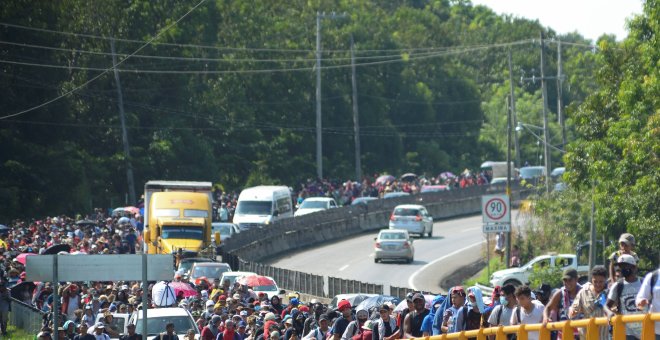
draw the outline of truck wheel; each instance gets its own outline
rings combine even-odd
[[[510,284],[516,287],[523,285],[518,280],[512,279],[504,282],[504,285]]]
[[[374,263],[378,263],[379,261],[379,259],[375,258],[374,259]]]

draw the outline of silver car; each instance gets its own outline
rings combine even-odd
[[[391,229],[387,230],[381,230],[376,238],[374,262],[377,263],[388,258],[388,260],[402,259],[409,263],[413,262],[414,258],[414,252],[413,241],[410,237],[407,230],[402,230]]]
[[[433,217],[428,212],[424,206],[420,205],[404,204],[406,205],[400,205],[395,207],[391,216],[390,215],[389,229],[403,229],[413,234],[419,234],[422,238],[426,235],[432,238],[433,228]]]

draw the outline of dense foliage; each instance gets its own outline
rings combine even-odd
[[[539,75],[539,35],[543,29],[549,39],[562,39],[565,80],[562,98],[567,106],[575,107],[598,88],[591,76],[600,63],[615,65],[619,56],[611,37],[601,38],[606,54],[593,53],[590,43],[575,33],[560,37],[537,22],[498,14],[464,0],[358,1],[207,1],[169,29],[163,30],[195,6],[199,1],[144,0],[91,2],[78,0],[42,1],[9,0],[0,7],[1,72],[0,76],[2,117],[17,113],[81,87],[63,98],[35,110],[0,120],[0,218],[90,211],[92,207],[123,206],[127,190],[126,159],[123,153],[116,83],[112,72],[101,73],[112,66],[112,37],[118,54],[121,84],[136,191],[149,179],[209,180],[230,189],[258,183],[285,183],[290,185],[315,175],[315,49],[317,11],[347,13],[345,19],[322,19],[323,138],[324,176],[331,178],[353,178],[354,163],[350,54],[351,35],[355,42],[363,172],[422,173],[429,175],[478,167],[483,160],[504,160],[506,108],[508,86],[507,50],[512,50],[519,121],[541,126],[540,83],[518,82],[519,76]],[[520,133],[521,162],[539,163],[539,147],[531,134]],[[561,142],[556,116],[557,86],[551,81],[548,89],[553,145]],[[556,42],[548,41],[546,74],[557,74]],[[634,39],[646,40],[641,18]],[[578,111],[578,123],[585,125],[587,108]],[[636,52],[632,42],[623,47],[631,57]],[[560,153],[553,153],[553,165],[559,165]],[[140,48],[158,33],[163,33],[146,47]],[[600,71],[601,78],[616,77],[605,71]],[[601,221],[617,219],[605,213]],[[597,106],[601,101],[594,99],[586,105]],[[632,97],[645,95],[640,87]],[[647,101],[636,112],[653,105]]]

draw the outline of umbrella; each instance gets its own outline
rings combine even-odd
[[[32,282],[23,281],[10,289],[10,293],[13,298],[23,302],[27,302],[31,301],[32,294],[37,285]]]
[[[271,285],[275,285],[274,281],[270,278],[265,276],[255,275],[250,275],[248,276],[244,276],[237,280],[240,284],[246,285],[250,287],[254,287]]]
[[[369,297],[361,302],[357,305],[356,310],[364,310],[368,311],[370,316],[372,311],[378,308],[383,304],[388,301],[393,303],[393,305],[398,305],[400,299],[396,297],[392,296],[384,295],[379,295],[377,296]]]
[[[26,265],[26,257],[29,256],[35,255],[37,254],[29,253],[20,253],[16,258],[16,260],[20,263],[24,265]]]
[[[408,182],[413,181],[418,177],[416,174],[412,173],[406,173],[401,176],[401,180],[404,181]]]
[[[118,219],[118,224],[125,224],[130,223],[130,219],[127,217],[122,217]]]
[[[136,208],[138,207],[131,206],[127,206],[129,207],[124,207],[124,211],[131,212],[129,213],[135,214],[140,213],[140,209]]]
[[[71,246],[66,244],[57,244],[59,245],[54,245],[46,249],[44,252],[45,255],[54,255],[63,252],[69,253],[71,249]]]
[[[425,294],[424,297],[426,302],[425,304],[425,308],[429,309],[431,308],[431,304],[436,295]],[[403,300],[398,304],[394,310],[394,312],[400,312],[404,310],[404,309],[408,307],[406,300]]]
[[[80,220],[75,223],[75,224],[79,226],[93,226],[97,224],[96,221],[88,220]]]
[[[193,287],[186,283],[182,282],[178,282],[174,281],[176,282],[171,282],[167,285],[174,289],[176,296],[178,296],[180,292],[182,292],[184,297],[186,297],[197,296],[197,292]]]
[[[456,178],[457,176],[451,172],[444,172],[440,174],[439,173],[439,177],[443,179]]]
[[[125,211],[125,208],[123,207],[118,207],[120,208],[116,208],[112,211],[112,215],[114,216],[119,215]]]
[[[0,224],[0,230],[10,230],[10,228],[3,224]]]
[[[382,175],[377,178],[375,182],[377,184],[385,184],[388,182],[395,180],[395,177],[390,175]]]

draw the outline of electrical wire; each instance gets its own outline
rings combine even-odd
[[[148,41],[141,46],[125,59],[122,60],[115,64],[111,67],[106,69],[101,73],[82,84],[68,91],[63,94],[31,108],[12,114],[1,116],[0,119],[1,120],[18,116],[32,111],[38,109],[63,98],[86,86],[115,68],[127,60],[133,55],[136,54],[150,44],[164,33],[177,24],[207,0],[202,0],[182,16],[159,32]]]
[[[313,71],[316,67],[301,67],[297,68],[259,69],[233,70],[155,70],[133,69],[116,69],[120,72],[128,73],[161,74],[201,74],[205,75],[212,74],[255,74],[285,72]],[[407,62],[411,60],[422,60],[439,57],[446,56],[469,53],[495,48],[508,47],[523,44],[528,42],[528,40],[524,40],[510,43],[496,44],[474,48],[466,48],[453,51],[440,52],[423,55],[414,55],[406,58],[399,56],[395,59],[379,61],[359,63],[355,63],[356,67],[379,65],[394,63]],[[0,63],[27,66],[61,69],[92,71],[103,71],[104,73],[112,69],[105,69],[101,68],[46,64],[21,62],[2,59]],[[349,68],[354,65],[348,64],[321,66],[321,70]],[[116,65],[118,65],[128,59],[124,59]]]
[[[163,46],[192,48],[209,49],[224,51],[240,51],[263,52],[284,52],[307,53],[316,53],[316,50],[298,49],[255,48],[235,47],[223,47],[206,45],[171,43],[158,42],[153,44],[155,46]],[[144,41],[140,40],[101,36],[82,33],[77,33],[38,28],[8,23],[0,22],[0,26],[4,26],[14,28],[63,35],[105,40],[112,40],[129,43],[144,43]],[[448,49],[453,47],[423,47],[419,48],[389,49],[365,49],[355,50],[356,53],[387,52],[405,52],[428,51],[440,51],[444,49]],[[347,53],[351,50],[342,50],[322,49],[320,53],[338,53],[336,52]],[[533,42],[535,39],[528,39],[527,42]]]

